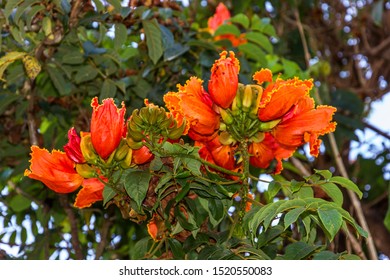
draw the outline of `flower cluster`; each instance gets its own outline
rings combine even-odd
[[[233,52],[223,51],[212,67],[207,89],[203,88],[203,80],[193,76],[183,85],[177,85],[177,91],[165,94],[163,98],[168,111],[145,100],[145,107],[134,110],[129,118],[125,120],[125,106],[117,107],[112,98],[104,99],[100,105],[96,96],[91,102],[92,110],[90,132],[80,132],[80,136],[73,127],[68,132],[69,141],[64,147],[64,152],[56,150],[51,152],[32,145],[31,162],[30,168],[25,171],[26,176],[41,181],[48,187],[58,193],[71,193],[82,187],[75,200],[75,206],[80,208],[88,207],[93,203],[103,199],[103,187],[110,182],[114,171],[132,168],[151,162],[155,152],[167,141],[176,142],[184,135],[188,135],[199,149],[199,154],[202,159],[227,170],[242,174],[249,163],[256,167],[267,169],[272,168],[274,173],[280,173],[282,169],[282,160],[291,157],[295,150],[304,143],[309,143],[311,154],[317,157],[321,143],[320,136],[335,130],[336,123],[331,121],[336,108],[328,106],[315,106],[314,101],[309,94],[313,84],[311,80],[289,79],[274,78],[270,70],[262,68],[252,76],[256,84],[244,85],[238,82],[240,64]],[[243,153],[247,158],[242,158]]]
[[[252,165],[261,168],[268,168],[276,159],[275,173],[280,173],[282,169],[282,159],[290,158],[298,147],[308,142],[310,146],[310,151],[313,156],[318,156],[321,141],[318,137],[335,130],[336,123],[331,121],[336,108],[328,106],[321,106],[315,107],[314,100],[308,95],[313,85],[311,80],[303,81],[297,78],[285,80],[278,78],[274,79],[272,73],[269,69],[262,69],[254,74],[253,78],[258,84],[245,85],[238,83],[239,63],[233,52],[223,51],[211,70],[211,76],[208,86],[208,93],[203,86],[203,81],[195,77],[190,78],[185,85],[178,85],[178,92],[168,92],[164,97],[167,108],[179,119],[186,119],[189,125],[188,134],[200,148],[200,153],[203,158],[224,168],[237,171],[242,170],[242,161],[240,161],[240,144],[245,143]]]

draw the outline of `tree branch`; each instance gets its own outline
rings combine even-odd
[[[72,246],[75,251],[75,255],[76,259],[80,260],[84,259],[80,242],[78,235],[79,231],[78,230],[78,220],[69,204],[69,201],[67,195],[61,194],[59,194],[59,197],[60,203],[64,210],[69,220],[71,228],[71,237],[72,235],[71,242]]]

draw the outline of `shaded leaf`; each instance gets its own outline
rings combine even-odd
[[[117,194],[115,190],[110,187],[106,185],[105,187],[104,185],[103,194],[103,206],[105,206],[107,202],[108,202]]]
[[[304,242],[299,241],[291,244],[286,247],[286,252],[284,256],[283,255],[283,259],[288,260],[297,260],[306,259],[314,252],[322,246],[318,245],[310,245]]]
[[[127,169],[123,173],[121,177],[121,183],[123,183],[125,189],[128,194],[135,202],[140,209],[143,201],[146,195],[149,186],[149,182],[152,176],[150,172],[146,170],[144,171]]]
[[[142,23],[145,32],[146,42],[148,49],[148,54],[154,64],[156,64],[158,60],[159,60],[163,53],[162,40],[161,32],[160,28],[156,19],[151,19],[153,20],[143,20]]]
[[[294,209],[288,212],[284,217],[284,228],[286,229],[292,224],[297,221],[297,220],[301,214],[305,211],[306,211],[306,208],[304,207],[301,207]]]

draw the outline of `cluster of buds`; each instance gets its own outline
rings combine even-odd
[[[246,141],[258,143],[264,140],[265,136],[264,132],[268,131],[275,127],[280,121],[280,119],[264,122],[260,121],[258,117],[258,112],[261,107],[261,101],[263,89],[260,85],[245,85],[238,83],[237,93],[232,103],[230,108],[225,109],[219,108],[219,112],[221,117],[219,140],[224,145],[234,145],[238,142]]]
[[[149,141],[153,143],[159,142],[161,138],[165,139],[176,140],[181,137],[186,129],[186,122],[184,119],[180,125],[172,114],[166,112],[164,108],[147,103],[147,106],[140,109],[135,109],[132,114],[127,124],[127,143],[131,149],[140,149],[143,145],[143,141]]]

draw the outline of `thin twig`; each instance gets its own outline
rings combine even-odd
[[[113,224],[113,219],[111,218],[107,218],[109,219],[104,219],[104,221],[100,232],[101,238],[101,240],[96,250],[96,254],[95,259],[97,260],[101,257],[103,253],[107,243],[107,239],[111,225]]]

